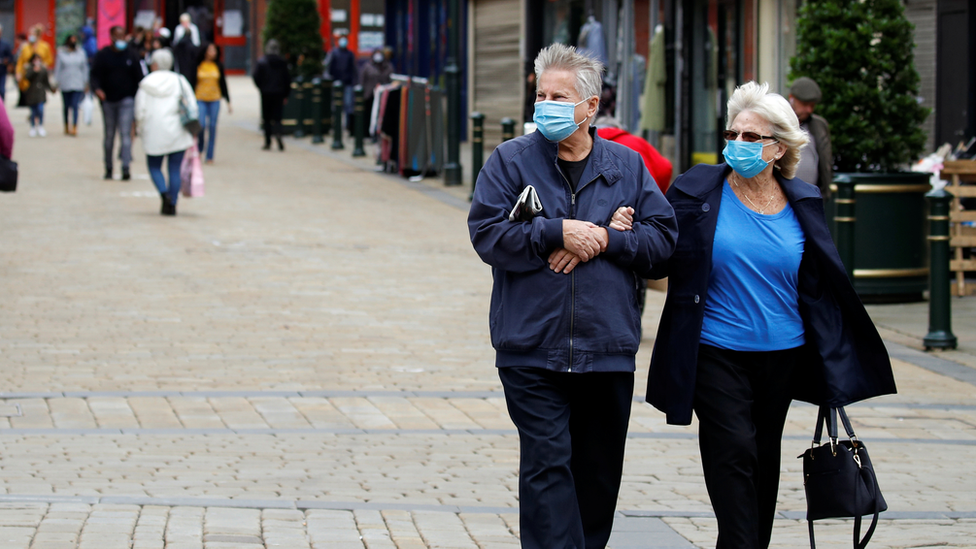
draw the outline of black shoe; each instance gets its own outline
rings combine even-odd
[[[176,216],[176,205],[168,202],[168,199],[163,207],[162,212],[161,210],[162,215],[171,216]]]
[[[161,205],[160,214],[165,216],[169,205],[169,200],[166,195],[161,193],[160,195],[161,199]]]
[[[104,180],[109,180],[113,179],[113,174],[111,169],[106,169],[106,170],[103,177]]]
[[[277,140],[278,150],[280,151],[284,151],[284,145],[282,140],[281,137],[277,137],[276,140]]]
[[[126,181],[130,180],[131,176],[130,172],[128,168],[122,168],[122,171],[121,180]]]
[[[271,144],[270,140],[268,141],[266,141],[262,147],[262,150],[270,150],[271,148]]]

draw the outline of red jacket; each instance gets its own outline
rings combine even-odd
[[[665,158],[647,141],[624,130],[616,128],[604,127],[597,130],[598,135],[602,138],[619,143],[638,152],[642,157],[649,172],[662,192],[666,192],[670,184],[673,168],[671,162]]]

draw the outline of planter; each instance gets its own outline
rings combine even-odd
[[[848,177],[855,185],[854,270],[854,286],[859,295],[867,301],[905,302],[922,300],[922,294],[928,287],[927,227],[925,193],[930,190],[929,179],[930,174],[910,172],[894,173],[855,173],[835,174],[835,178]],[[832,199],[825,204],[832,232],[836,235],[834,218],[835,206]]]

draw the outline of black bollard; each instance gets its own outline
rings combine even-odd
[[[513,119],[505,117],[501,120],[502,132],[502,142],[515,138],[514,130],[515,122]]]
[[[314,144],[319,144],[324,142],[322,123],[322,83],[321,79],[316,77],[312,79],[311,96],[311,118],[312,138],[311,142]]]
[[[306,111],[305,101],[306,89],[304,83],[304,78],[301,76],[296,77],[292,88],[293,91],[289,101],[295,101],[296,124],[293,136],[300,139],[306,135],[305,127]]]
[[[852,180],[844,174],[835,175],[834,182],[837,188],[837,193],[834,201],[836,205],[835,222],[835,231],[838,251],[848,276],[853,284],[854,278],[856,209],[855,186]]]
[[[352,157],[358,157],[367,156],[364,147],[364,137],[366,125],[366,115],[364,107],[363,89],[361,85],[357,85],[354,89],[354,149],[352,153]]]
[[[951,330],[950,256],[949,213],[952,195],[943,189],[929,191],[925,196],[929,203],[930,234],[928,238],[930,244],[929,297],[929,331],[922,341],[926,349],[956,349],[958,340]]]
[[[485,115],[479,112],[473,112],[470,117],[473,123],[472,128],[472,185],[471,196],[468,200],[472,200],[478,176],[483,165],[484,127]]]
[[[343,98],[344,88],[342,83],[338,81],[333,81],[333,106],[332,110],[333,114],[332,122],[333,130],[333,141],[331,145],[331,150],[339,150],[344,149],[342,138],[343,104]]]

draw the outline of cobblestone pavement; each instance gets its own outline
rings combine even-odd
[[[223,110],[215,165],[206,167],[207,197],[180,200],[177,218],[162,218],[138,143],[131,182],[101,180],[100,121],[70,139],[57,132],[58,99],[48,102],[49,138],[26,138],[25,110],[8,109],[17,131],[15,157],[21,164],[21,189],[0,202],[0,548],[182,549],[255,548],[517,548],[517,437],[504,406],[486,330],[490,273],[470,249],[465,224],[466,189],[443,189],[438,181],[409,182],[372,171],[371,160],[352,160],[348,152],[286,139],[286,153],[259,151],[256,96],[246,78],[231,78],[234,115]],[[962,349],[933,356],[920,352],[917,316],[926,310],[911,306],[871,307],[891,348],[900,394],[850,407],[858,433],[869,445],[889,505],[871,547],[976,547],[976,464],[976,377],[972,362],[973,325],[956,323]],[[695,429],[675,427],[636,399],[612,549],[714,547],[715,525],[701,478]],[[791,409],[784,442],[782,483],[772,546],[789,549],[807,545],[799,454],[808,446],[816,409],[799,403]],[[650,291],[636,385],[642,388],[663,294]],[[850,521],[817,524],[822,547],[850,546]],[[953,302],[961,318],[972,318],[972,299]]]

